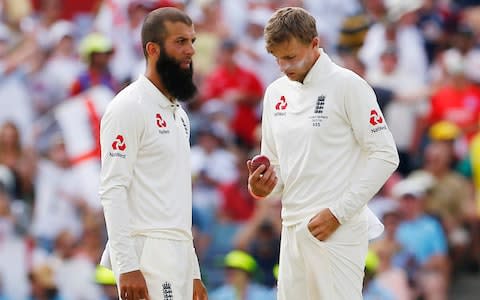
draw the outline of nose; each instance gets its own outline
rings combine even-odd
[[[189,43],[187,47],[185,53],[186,51],[186,54],[190,56],[190,57],[194,55],[196,51],[195,52],[195,48],[193,44],[193,43]]]
[[[287,64],[284,60],[278,59],[277,58],[277,63],[281,71],[281,72],[285,73],[289,66],[288,63]]]

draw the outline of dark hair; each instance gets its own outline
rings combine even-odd
[[[280,9],[275,12],[268,22],[264,30],[264,35],[267,50],[270,50],[274,46],[287,41],[292,38],[295,38],[304,44],[308,44],[318,35],[316,27],[316,22],[313,16],[308,13],[305,9],[298,7],[286,7]]]
[[[163,43],[168,34],[165,24],[167,21],[172,23],[179,22],[183,23],[189,26],[191,26],[193,23],[190,17],[184,12],[176,8],[170,7],[165,7],[154,10],[148,14],[144,20],[142,27],[141,34],[143,51],[146,59],[147,58],[146,45],[149,42],[154,42],[163,45]]]

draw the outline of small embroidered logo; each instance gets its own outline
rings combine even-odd
[[[121,135],[117,135],[117,136],[115,140],[112,144],[113,151],[114,150],[124,151],[126,149],[126,145],[124,141],[124,137]]]
[[[173,293],[171,285],[169,282],[162,283],[163,291],[164,300],[173,300]]]
[[[325,96],[323,95],[319,96],[318,96],[315,108],[314,113],[319,114],[323,113],[323,111],[325,100]]]
[[[285,96],[281,96],[280,100],[276,103],[275,108],[277,110],[285,110],[287,107],[288,106]]]
[[[375,109],[372,109],[370,115],[370,121],[369,121],[371,125],[375,126],[375,125],[383,123],[383,119],[378,113]]]
[[[160,113],[157,113],[156,116],[156,123],[159,128],[165,128],[167,125],[166,121],[163,119]]]

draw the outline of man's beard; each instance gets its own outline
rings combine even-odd
[[[166,53],[166,49],[161,46],[160,56],[156,63],[156,69],[161,79],[164,86],[169,94],[180,101],[186,101],[191,99],[198,90],[193,81],[193,64],[191,63],[189,69],[183,69],[177,61]]]

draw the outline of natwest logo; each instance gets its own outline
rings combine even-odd
[[[117,135],[117,136],[115,140],[112,144],[113,151],[114,150],[124,151],[126,149],[126,145],[124,141],[124,137],[121,135]]]
[[[288,104],[287,103],[286,98],[283,96],[281,96],[280,100],[276,103],[275,108],[277,111],[280,110],[284,110],[286,109]]]
[[[167,124],[165,120],[164,121],[160,113],[157,113],[156,116],[156,123],[159,128],[164,128],[168,125]]]
[[[379,124],[383,123],[383,119],[378,113],[375,109],[372,109],[370,113],[370,124],[374,126]]]

